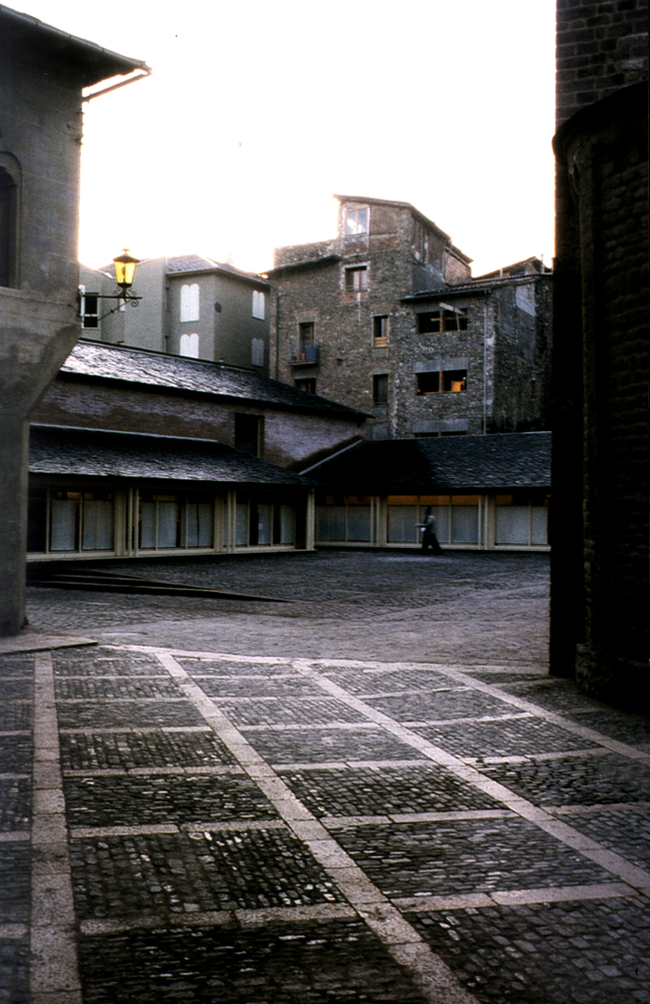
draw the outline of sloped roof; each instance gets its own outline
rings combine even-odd
[[[91,42],[72,35],[43,22],[34,17],[0,4],[0,20],[2,24],[0,50],[12,51],[21,46],[28,48],[31,54],[55,59],[62,69],[68,71],[73,68],[79,72],[86,87],[117,75],[125,75],[139,69],[148,74],[150,69],[145,62],[120,55]]]
[[[362,413],[319,396],[263,376],[253,371],[216,363],[96,342],[80,341],[75,347],[59,372],[65,376],[140,385],[152,388],[240,400],[251,405],[360,420],[365,417]]]
[[[475,435],[399,440],[365,441],[309,469],[309,475],[331,490],[348,494],[390,494],[430,492],[436,490],[452,492],[533,488],[549,488],[551,483],[551,432],[534,432],[490,435]]]
[[[54,426],[32,425],[30,431],[29,472],[37,474],[166,480],[244,486],[308,487],[314,483],[310,479],[286,470],[231,447],[212,441],[104,431]]]
[[[469,281],[460,283],[445,283],[438,287],[424,290],[401,297],[401,301],[414,303],[430,299],[439,299],[444,297],[461,295],[465,296],[479,294],[496,289],[529,284],[541,278],[551,278],[553,273],[549,270],[543,273],[532,273],[481,278],[474,278]]]

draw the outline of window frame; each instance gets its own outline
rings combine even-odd
[[[388,405],[389,399],[389,373],[372,374],[372,398],[374,407],[382,407]]]
[[[390,322],[390,314],[373,315],[372,344],[374,348],[380,348],[387,347],[389,342]]]
[[[0,282],[0,289],[16,289],[20,287],[20,259],[22,171],[18,160],[11,154],[0,152],[0,178],[5,178],[7,183],[0,187],[5,192],[4,213],[0,206],[0,259],[4,253],[5,263],[4,267],[5,273],[0,279],[5,278],[5,282]]]

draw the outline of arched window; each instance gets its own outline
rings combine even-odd
[[[192,284],[185,284],[181,286],[180,322],[186,322],[199,320],[199,286],[197,282]]]
[[[18,215],[20,172],[19,168],[13,157],[0,154],[0,287],[16,287],[18,283]]]
[[[190,334],[182,334],[180,340],[180,355],[191,358],[199,358],[199,337],[198,333],[192,333]]]
[[[263,320],[265,319],[265,293],[262,291],[253,291],[252,298],[252,317]]]

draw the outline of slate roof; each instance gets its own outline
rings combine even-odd
[[[244,401],[248,404],[296,412],[359,420],[365,417],[363,413],[248,370],[216,363],[89,341],[79,341],[59,372],[66,376],[116,382]]]
[[[291,472],[228,446],[212,441],[93,430],[56,426],[32,425],[30,431],[29,470],[31,474],[40,474],[166,480],[243,487],[310,487],[315,483],[307,477]]]
[[[365,441],[308,469],[309,475],[331,490],[348,494],[418,494],[437,490],[449,492],[482,491],[529,488],[551,488],[551,433],[547,432],[522,433],[376,441]]]
[[[444,284],[438,287],[420,291],[401,297],[401,301],[415,303],[419,301],[458,295],[478,294],[495,289],[527,284],[543,277],[551,278],[553,274],[549,271],[542,273],[535,273],[498,277],[477,278],[465,283]]]
[[[97,44],[70,34],[22,12],[0,5],[0,21],[2,25],[0,49],[9,51],[23,45],[31,54],[56,59],[63,73],[73,67],[81,72],[84,86],[89,86],[117,75],[125,75],[139,69],[149,74],[150,69],[145,62],[115,53]]]

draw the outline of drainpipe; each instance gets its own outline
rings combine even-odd
[[[487,360],[488,356],[487,349],[488,327],[487,305],[488,291],[484,289],[484,307],[483,358],[483,393],[482,416],[482,433],[486,435],[487,419]]]
[[[280,299],[280,292],[279,287],[276,287],[276,321],[275,344],[275,379],[279,381],[279,351],[280,347],[279,338]]]

